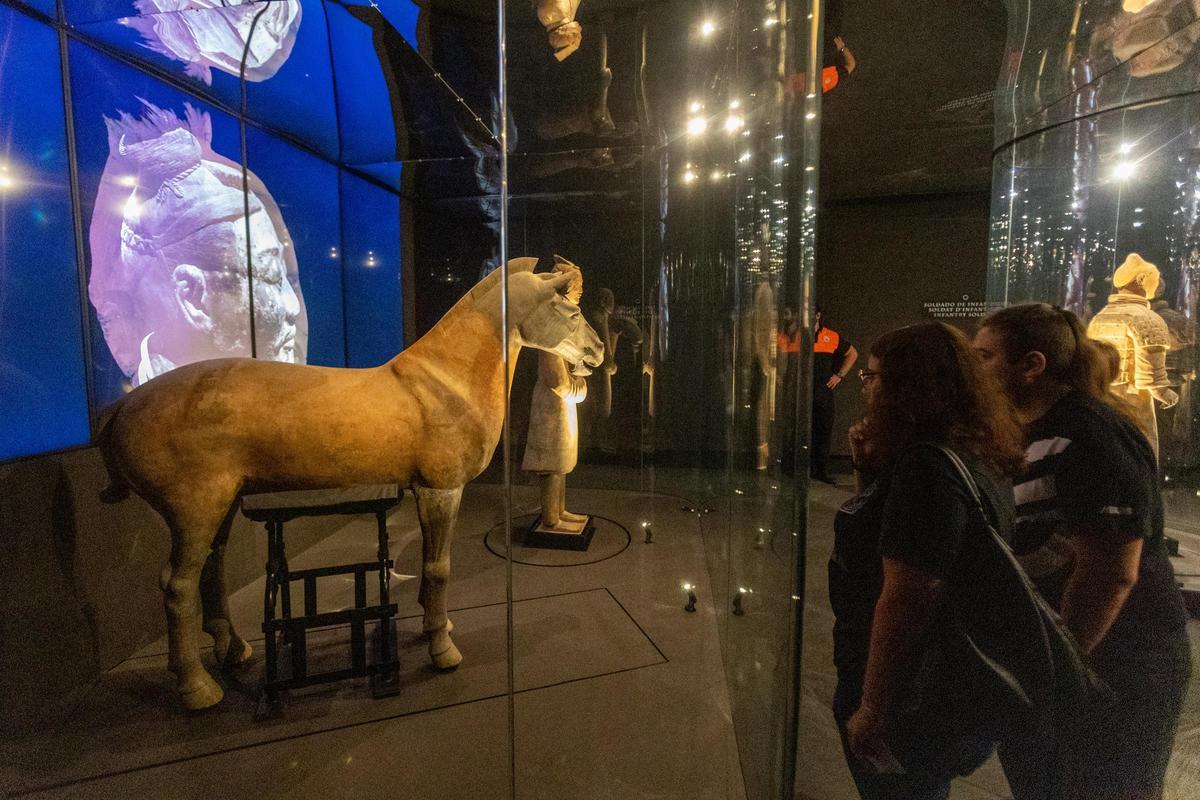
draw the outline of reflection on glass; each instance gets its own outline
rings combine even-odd
[[[1122,3],[1009,3],[1009,58],[999,84],[989,267],[989,300],[1003,305],[1042,300],[1072,310],[1088,323],[1089,336],[1112,344],[1113,390],[1129,403],[1145,435],[1157,447],[1168,537],[1179,552],[1172,560],[1177,577],[1188,591],[1198,591],[1196,552],[1200,552],[1200,404],[1195,385],[1200,358],[1196,345],[1200,266],[1200,62],[1196,57],[1200,24],[1194,2],[1126,0]],[[1164,796],[1190,797],[1195,776],[1177,738]],[[1179,730],[1194,728],[1194,703],[1189,699]]]
[[[571,481],[571,509],[600,520],[593,549],[602,548],[607,524],[620,527],[629,547],[611,561],[621,578],[608,584],[612,594],[655,642],[674,641],[671,664],[600,679],[626,699],[622,711],[605,717],[620,737],[604,745],[606,769],[552,732],[560,727],[548,704],[520,699],[517,716],[518,796],[573,792],[575,784],[611,785],[614,769],[626,793],[648,796],[778,797],[790,793],[794,718],[787,711],[794,692],[798,509],[804,504],[792,461],[809,402],[799,402],[812,344],[779,362],[779,322],[787,305],[802,330],[809,330],[806,240],[815,206],[815,186],[805,168],[816,151],[817,110],[798,74],[819,75],[809,64],[809,9],[771,2],[698,4],[674,1],[634,10],[592,7],[586,0],[578,8],[586,35],[566,61],[545,52],[541,31],[517,20],[510,32],[509,69],[512,78],[508,112],[522,134],[507,162],[512,191],[507,233],[510,252],[543,258],[560,251],[585,267],[584,313],[606,348],[604,362],[588,379],[587,395],[579,407],[580,453]],[[536,422],[525,415],[540,379],[534,364],[515,368],[512,428],[519,443]],[[518,684],[542,675],[535,644],[515,625],[514,669]],[[539,502],[533,478],[517,471],[513,531],[519,535]],[[517,569],[513,587],[516,596],[541,596],[560,582],[547,574]],[[598,698],[585,685],[562,693],[576,710],[589,711]],[[620,651],[615,625],[601,641],[578,644],[606,654]],[[584,633],[606,623],[601,616],[576,623]],[[658,754],[656,766],[642,765],[640,753]],[[536,768],[554,758],[553,775]]]
[[[1188,59],[1200,37],[1200,27],[1192,24],[1196,19],[1195,4],[1190,0],[1126,0],[1119,11],[1113,10],[1111,17],[1097,19],[1090,41],[1090,51],[1099,61],[1109,54],[1118,62],[1128,63],[1129,73],[1134,79],[1166,73],[1178,68]]]
[[[275,0],[237,4],[222,0],[134,0],[139,16],[127,17],[119,21],[142,34],[144,47],[186,64],[185,73],[208,84],[212,83],[212,68],[237,77],[241,75],[244,58],[244,79],[254,82],[264,81],[272,77],[290,56],[302,18],[301,0]]]
[[[252,355],[250,290],[253,283],[256,351],[260,358],[297,363],[305,362],[307,320],[300,324],[302,308],[295,257],[289,235],[276,203],[258,179],[249,173],[249,192],[244,194],[242,167],[212,150],[211,118],[187,104],[184,118],[145,102],[140,117],[121,112],[117,119],[106,119],[110,152],[97,196],[89,236],[92,266],[88,292],[110,351],[134,387],[181,364],[212,358]],[[253,276],[252,282],[245,267],[249,258]]]
[[[1081,118],[1085,113],[1119,107],[1188,90],[1200,77],[1200,64],[1194,56],[1200,33],[1196,4],[1190,0],[1163,0],[1096,3],[1061,0],[1035,3],[1024,0],[1007,0],[1009,40],[1008,54],[1001,74],[997,104],[997,146],[1052,124]]]
[[[1096,115],[1051,128],[1010,145],[998,153],[995,166],[989,288],[990,300],[1010,304],[1034,299],[1058,303],[1089,320],[1123,292],[1118,273],[1132,252],[1158,269],[1160,276],[1155,292],[1136,301],[1166,323],[1165,376],[1154,380],[1179,398],[1178,403],[1155,402],[1155,410],[1144,404],[1144,429],[1157,432],[1171,523],[1189,528],[1200,480],[1200,408],[1192,388],[1197,368],[1195,340],[1200,265],[1200,101],[1190,95]]]

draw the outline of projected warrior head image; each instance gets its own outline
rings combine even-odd
[[[259,359],[305,363],[308,326],[292,242],[277,205],[261,181],[247,170],[244,196],[242,167],[212,150],[211,118],[187,105],[184,118],[146,103],[139,118],[122,112],[117,120],[107,119],[109,151],[88,236],[92,261],[89,294],[111,354],[134,386],[182,364],[213,358],[251,355],[251,284],[253,288],[254,342]]]
[[[121,23],[141,32],[146,47],[167,57],[184,63],[187,74],[208,84],[212,82],[211,70],[215,68],[236,77],[240,75],[244,54],[246,79],[253,82],[265,81],[274,75],[290,56],[301,21],[302,11],[300,0],[274,0],[270,2],[240,2],[233,0],[134,0],[139,16],[124,18]]]

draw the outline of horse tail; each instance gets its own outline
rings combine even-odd
[[[101,501],[107,504],[115,504],[123,501],[130,496],[131,489],[127,482],[121,475],[120,471],[113,462],[111,451],[114,424],[123,404],[119,400],[102,411],[97,419],[98,429],[96,442],[101,452],[110,484],[102,489],[99,494]]]

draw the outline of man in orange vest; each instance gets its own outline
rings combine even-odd
[[[842,27],[842,2],[838,0],[827,0],[825,7],[824,33],[821,78],[822,93],[829,93],[853,73],[857,65],[856,58],[840,34]],[[801,72],[789,75],[785,85],[785,90],[796,95],[803,95],[806,91],[806,73]]]
[[[855,364],[858,354],[853,345],[824,324],[819,304],[816,308],[816,324],[813,342],[813,382],[812,435],[810,477],[826,483],[835,483],[827,470],[833,424],[835,416],[835,392]]]

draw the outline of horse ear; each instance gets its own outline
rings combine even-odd
[[[561,271],[563,268],[576,269],[576,270],[580,269],[576,264],[556,253],[554,256],[555,267]]]

